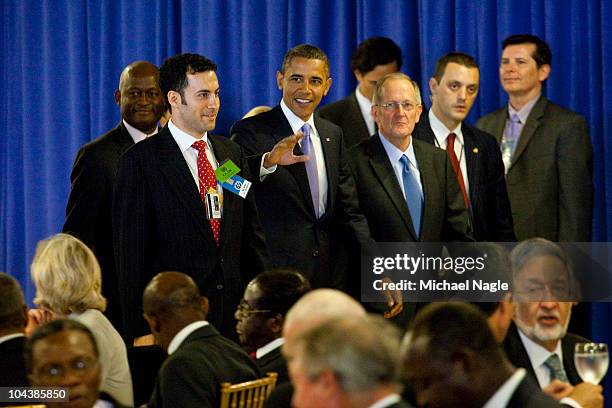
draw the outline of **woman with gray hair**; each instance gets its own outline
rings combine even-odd
[[[81,241],[71,235],[60,233],[39,242],[31,266],[31,275],[36,288],[36,296],[33,302],[41,308],[36,319],[40,321],[43,314],[51,318],[67,317],[79,321],[90,329],[94,335],[100,352],[100,361],[102,369],[102,378],[101,391],[105,392],[122,405],[133,406],[132,383],[125,344],[117,331],[102,313],[106,307],[106,300],[101,293],[101,269],[92,251]]]

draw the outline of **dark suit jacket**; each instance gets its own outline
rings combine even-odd
[[[499,147],[493,136],[463,123],[461,129],[464,140],[464,148],[469,186],[470,212],[475,240],[499,242],[516,240],[513,230],[512,218],[504,175],[504,167]],[[428,114],[424,113],[412,134],[414,138],[435,145],[435,136],[430,125]]]
[[[533,380],[537,382],[537,378],[535,372],[528,355],[519,335],[517,326],[513,323],[510,328],[503,345],[507,355],[513,365],[520,367],[525,368]],[[582,382],[574,363],[574,347],[577,342],[589,342],[588,340],[575,334],[567,333],[563,338],[561,344],[563,356],[563,365],[569,381],[573,386]]]
[[[315,116],[315,126],[321,139],[327,172],[328,190],[326,213],[318,220],[315,216],[305,164],[301,163],[279,168],[261,183],[255,186],[255,195],[272,260],[274,266],[295,268],[305,273],[314,287],[333,287],[343,289],[346,284],[346,264],[337,261],[334,246],[347,238],[333,237],[334,232],[345,226],[349,227],[359,242],[364,243],[371,241],[368,225],[360,210],[355,191],[355,184],[346,159],[346,151],[342,143],[342,131],[336,125]],[[232,139],[243,147],[250,154],[260,154],[271,150],[276,142],[294,133],[280,106],[276,106],[272,110],[235,123],[231,129]],[[295,154],[302,154],[297,145]]]
[[[355,91],[347,97],[338,101],[326,105],[319,109],[317,113],[320,117],[330,121],[342,128],[344,139],[344,143],[347,149],[371,137],[368,128],[357,101]]]
[[[289,381],[287,363],[281,352],[282,347],[278,347],[269,353],[260,358],[255,361],[260,370],[264,375],[269,372],[276,372],[278,375],[277,380],[277,384],[283,383]]]
[[[381,242],[409,242],[472,241],[467,212],[454,171],[445,152],[419,140],[412,139],[421,177],[424,196],[424,209],[420,239],[416,234],[413,227],[407,203],[380,138],[378,134],[350,149],[348,157],[355,177],[361,207],[368,221],[374,240]]]
[[[220,405],[220,386],[222,382],[238,383],[256,379],[261,376],[254,362],[237,344],[222,336],[212,326],[208,325],[198,329],[189,335],[174,353],[168,356],[160,369],[154,390],[148,406],[152,408],[160,407],[206,407],[215,408]]]
[[[123,333],[118,283],[113,248],[112,223],[112,195],[120,156],[135,143],[121,121],[117,127],[105,134],[81,147],[77,154],[71,173],[71,190],[66,209],[66,217],[63,232],[72,234],[81,240],[93,250],[100,264],[102,272],[102,291],[108,302],[105,314],[119,332]]]
[[[17,337],[4,342],[0,344],[0,387],[27,387],[29,383],[24,359],[24,346],[26,339],[25,337]]]
[[[568,241],[587,242],[591,240],[593,194],[592,171],[592,145],[586,123],[582,117],[553,103],[542,96],[534,106],[522,130],[506,179],[514,223],[514,231],[519,241],[533,237],[541,237],[554,241]],[[508,115],[507,106],[481,118],[477,123],[477,127],[495,136],[500,143]]]
[[[114,240],[120,284],[125,326],[128,330],[128,338],[149,333],[142,315],[141,300],[145,286],[156,273],[163,271],[180,271],[192,277],[198,285],[202,294],[209,298],[210,308],[209,319],[225,336],[235,337],[235,321],[233,316],[247,281],[264,269],[265,244],[252,193],[244,199],[232,193],[224,192],[223,215],[219,247],[215,242],[209,222],[206,218],[197,186],[178,146],[167,127],[158,134],[136,145],[125,153],[120,161],[113,211]],[[245,155],[237,145],[225,138],[209,134],[209,140],[219,163],[229,158],[241,169],[241,176],[251,180],[249,168]]]
[[[505,408],[557,408],[563,406],[546,395],[540,390],[537,383],[527,374],[516,389]]]

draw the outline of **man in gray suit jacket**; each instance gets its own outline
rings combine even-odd
[[[371,112],[372,98],[376,82],[385,75],[391,73],[399,71],[402,65],[402,52],[398,45],[389,38],[385,37],[372,37],[359,44],[351,59],[351,69],[358,82],[357,89],[345,98],[325,106],[318,111],[319,116],[332,122],[342,128],[345,146],[349,148],[364,140],[369,139],[376,131],[376,125]]]
[[[509,98],[509,105],[480,118],[477,127],[495,136],[500,144],[505,166],[507,189],[511,204],[515,233],[519,240],[538,236],[554,241],[591,241],[593,185],[592,180],[592,146],[585,120],[579,115],[553,103],[541,95],[543,84],[550,74],[552,54],[547,44],[538,37],[531,35],[513,35],[503,40],[500,70],[500,81]]]

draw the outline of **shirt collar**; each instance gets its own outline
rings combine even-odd
[[[24,337],[26,336],[22,333],[13,333],[15,334],[11,334],[0,337],[0,344],[13,339],[15,338]]]
[[[541,94],[539,94],[531,100],[526,104],[519,110],[515,110],[508,101],[508,117],[512,117],[515,114],[517,114],[520,120],[521,124],[525,124],[528,117],[531,111],[541,96]]]
[[[202,321],[197,321],[190,324],[186,326],[182,329],[174,336],[169,345],[167,351],[169,355],[175,352],[189,335],[198,329],[205,326],[209,325],[208,321],[200,320]]]
[[[414,151],[412,135],[410,143],[408,147],[405,151],[402,151],[386,139],[383,135],[379,129],[380,139],[387,154],[392,164],[399,161],[403,155],[406,155],[411,165],[418,169],[418,165]]]
[[[180,148],[181,152],[184,152],[192,146],[195,141],[200,140],[206,142],[208,145],[207,136],[207,132],[199,139],[197,139],[185,132],[179,128],[173,123],[172,118],[168,123],[168,127],[172,136]]]
[[[561,341],[558,339],[556,347],[552,353],[526,336],[519,328],[518,331],[520,337],[526,350],[530,360],[534,368],[539,367],[548,359],[551,354],[556,354],[559,356],[561,363],[563,360],[563,356],[562,352]]]
[[[507,406],[507,405],[515,391],[518,387],[526,374],[526,370],[522,368],[518,368],[514,373],[489,399],[482,408],[492,408],[503,407]]]
[[[126,129],[134,141],[136,143],[137,143],[149,137],[158,133],[158,130],[156,126],[155,129],[152,133],[148,134],[137,129],[132,126],[124,119],[122,119],[122,121]]]
[[[316,132],[314,121],[314,115],[311,115],[309,119],[305,122],[291,111],[287,105],[285,104],[284,100],[281,100],[280,105],[283,112],[291,127],[294,134],[302,130],[300,130],[305,123],[308,123],[311,127],[312,131]]]
[[[430,126],[434,134],[437,141],[437,146],[446,148],[448,135],[453,132],[456,136],[456,140],[463,146],[463,137],[461,129],[462,127],[462,123],[459,123],[455,129],[451,130],[446,127],[436,116],[432,109],[429,109],[428,115]]]
[[[256,358],[258,359],[262,357],[276,349],[280,347],[284,344],[284,338],[280,337],[268,343],[262,347],[258,348],[256,351]]]
[[[362,112],[365,111],[371,112],[372,102],[372,101],[362,94],[358,86],[355,92],[357,101],[359,105]]]
[[[401,398],[399,394],[393,393],[377,401],[368,408],[383,408],[391,406],[391,405],[399,403],[401,400]]]

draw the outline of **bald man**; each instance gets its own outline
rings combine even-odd
[[[112,195],[120,156],[130,147],[157,132],[157,125],[165,107],[159,86],[159,69],[154,65],[145,61],[137,61],[127,66],[122,72],[118,88],[113,95],[121,113],[121,121],[114,129],[81,147],[77,154],[71,174],[71,189],[66,210],[66,220],[62,230],[79,238],[93,250],[100,263],[102,270],[102,291],[108,301],[106,315],[116,328],[123,334],[119,296],[113,248],[111,219]]]
[[[296,356],[296,344],[303,333],[330,319],[344,317],[366,317],[366,310],[354,299],[340,291],[332,289],[317,289],[306,294],[296,302],[286,315],[282,330],[284,341],[282,353],[288,363]],[[273,408],[290,407],[293,393],[293,388],[291,382],[278,385],[265,403],[265,407]]]
[[[220,383],[225,382],[237,383],[257,379],[260,374],[255,362],[235,343],[221,335],[206,319],[208,308],[208,300],[201,296],[197,285],[188,275],[177,272],[163,272],[156,275],[146,287],[143,296],[143,304],[144,316],[157,342],[169,355],[160,369],[155,387],[148,406],[152,408],[161,407],[217,407],[220,403]]]

